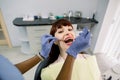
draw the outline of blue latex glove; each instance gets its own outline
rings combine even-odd
[[[77,54],[86,48],[90,46],[89,43],[90,37],[90,33],[86,27],[83,29],[83,32],[79,34],[79,35],[71,45],[67,50],[66,52],[70,55],[74,57],[75,59],[77,55]]]
[[[53,35],[45,34],[47,35],[43,35],[41,38],[41,42],[42,46],[40,47],[42,47],[40,53],[40,54],[43,58],[47,58],[49,55],[51,48],[53,44],[53,43],[58,39],[52,36]]]
[[[4,57],[0,55],[0,80],[24,80],[23,76],[22,75],[19,71],[9,60]]]

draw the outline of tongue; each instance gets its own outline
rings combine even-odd
[[[69,39],[64,42],[67,43],[74,41],[73,40],[73,39]]]

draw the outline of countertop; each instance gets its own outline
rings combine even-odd
[[[36,19],[33,21],[23,21],[23,18],[19,17],[18,17],[14,19],[13,22],[14,25],[22,27],[25,26],[29,27],[27,26],[33,26],[46,25],[50,25],[56,21],[57,20],[51,20],[47,18],[44,18]],[[69,20],[72,24],[76,24],[85,23],[90,23],[97,24],[98,22],[98,21],[94,19],[90,19],[89,17],[89,19],[85,18],[79,18],[71,17],[70,20],[66,17],[67,18],[63,18]]]

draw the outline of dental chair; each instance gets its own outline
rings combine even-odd
[[[42,69],[46,67],[47,67],[48,63],[48,59],[49,58],[45,59],[42,61],[40,63],[37,68],[35,72],[34,80],[41,80],[41,75],[40,77]]]

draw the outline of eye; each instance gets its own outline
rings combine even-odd
[[[61,30],[59,31],[57,32],[59,33],[63,33],[65,31]]]
[[[73,31],[73,28],[69,28],[68,31]]]

